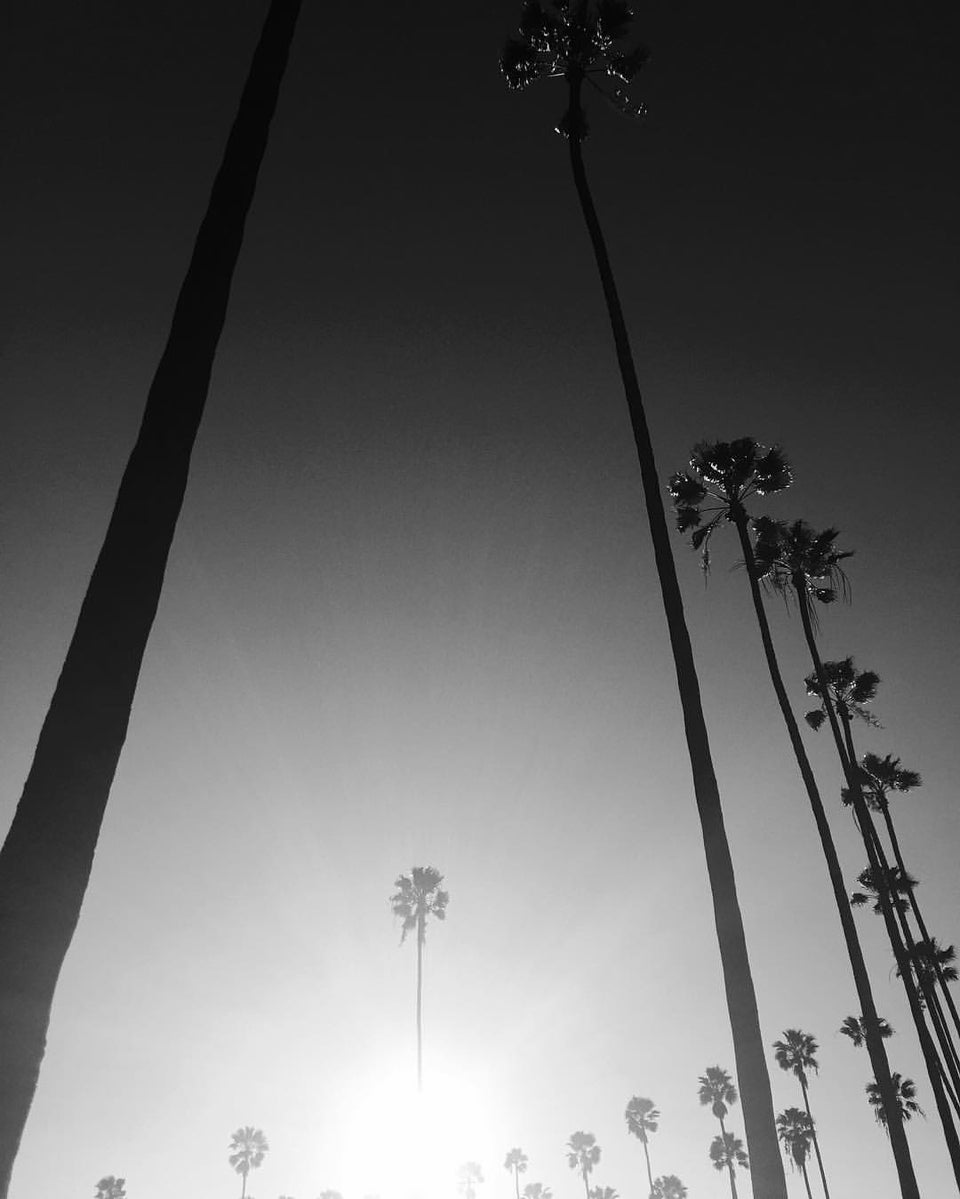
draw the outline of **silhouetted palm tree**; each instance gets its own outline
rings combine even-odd
[[[397,889],[390,900],[394,914],[402,919],[401,945],[409,932],[416,930],[417,956],[416,1012],[417,1052],[417,1075],[418,1089],[422,1089],[422,980],[423,958],[427,917],[432,916],[439,920],[444,920],[449,893],[439,888],[444,876],[433,867],[413,867],[410,876],[400,875],[395,882]]]
[[[666,1175],[655,1178],[651,1192],[650,1199],[687,1199],[687,1188],[676,1175]]]
[[[106,804],[125,738],[142,659],[158,605],[169,550],[184,496],[192,448],[203,411],[232,279],[301,0],[272,1],[174,313],[171,330],[148,396],[145,413],[40,736],[30,771],[0,858],[0,1058],[3,1062],[4,1103],[0,1104],[0,1196],[6,1196],[13,1162],[37,1083],[56,982],[80,914]]]
[[[794,1107],[785,1110],[777,1116],[778,1133],[785,1150],[790,1157],[793,1164],[800,1169],[808,1199],[813,1199],[807,1174],[806,1163],[814,1136],[813,1122],[809,1114]]]
[[[518,90],[546,76],[564,79],[568,104],[556,128],[567,140],[572,175],[600,277],[636,447],[647,514],[675,668],[706,858],[738,1074],[744,1090],[744,1109],[747,1137],[763,1199],[786,1199],[786,1183],[776,1137],[772,1096],[731,856],[723,822],[722,808],[702,707],[699,684],[671,548],[657,467],[625,322],[610,259],[586,175],[581,145],[588,131],[582,100],[584,82],[601,92],[618,109],[636,115],[643,111],[622,89],[634,79],[648,57],[643,47],[619,51],[633,15],[625,0],[562,0],[551,8],[530,0],[523,6],[518,37],[507,40],[499,64],[508,85]],[[598,80],[615,80],[613,92],[606,92]]]
[[[848,1037],[857,1048],[865,1044],[866,1037],[866,1030],[864,1018],[852,1015],[845,1018],[838,1032]],[[894,1031],[885,1018],[878,1017],[878,1028],[880,1037],[887,1039],[893,1035]]]
[[[786,1029],[782,1038],[773,1043],[777,1063],[783,1070],[792,1072],[800,1083],[809,1129],[809,1138],[812,1142],[826,1199],[830,1198],[826,1180],[815,1125],[809,1103],[807,1075],[809,1071],[820,1072],[816,1055],[819,1046],[812,1035],[796,1029]],[[786,1145],[783,1130],[780,1125],[784,1112],[778,1118],[778,1130],[781,1140]],[[786,1111],[791,1112],[797,1110],[791,1108]],[[804,1168],[804,1182],[806,1177]]]
[[[577,1131],[572,1134],[567,1144],[567,1158],[569,1167],[580,1172],[583,1179],[586,1197],[590,1199],[589,1175],[601,1158],[601,1151],[593,1134],[581,1131]]]
[[[480,1165],[476,1162],[470,1161],[460,1166],[458,1170],[458,1190],[467,1199],[476,1199],[477,1186],[483,1183],[484,1179]]]
[[[619,1199],[618,1193],[614,1188],[607,1186],[600,1186],[598,1185],[589,1191],[590,1199]]]
[[[728,1170],[732,1199],[737,1199],[737,1191],[735,1179],[735,1167],[739,1166],[743,1169],[749,1169],[749,1160],[741,1142],[733,1133],[725,1132],[714,1138],[710,1146],[709,1155],[715,1169],[719,1171]]]
[[[902,1077],[898,1072],[893,1072],[893,1078],[897,1104],[902,1120],[910,1120],[915,1114],[926,1116],[916,1099],[916,1088],[912,1079]],[[865,1087],[869,1103],[873,1107],[876,1120],[883,1127],[887,1128],[887,1114],[875,1082],[870,1082]]]
[[[693,448],[688,471],[675,473],[668,482],[679,532],[692,532],[691,542],[701,553],[705,570],[709,565],[709,548],[713,533],[725,523],[733,525],[738,537],[768,671],[817,828],[858,996],[870,1028],[875,1018],[875,1002],[856,926],[848,905],[843,873],[826,812],[782,676],[760,588],[760,576],[770,574],[769,564],[759,567],[749,535],[750,517],[745,503],[753,496],[772,495],[790,486],[793,475],[788,461],[780,447],[765,448],[750,437],[728,442],[702,443]],[[917,1199],[918,1192],[906,1137],[896,1133],[891,1141],[904,1199]],[[871,1034],[867,1043],[874,1075],[890,1085],[889,1065],[881,1039]],[[820,598],[826,600],[827,592],[821,588]]]
[[[650,1162],[648,1144],[649,1134],[657,1132],[660,1113],[651,1099],[635,1096],[628,1102],[625,1112],[625,1116],[628,1132],[637,1137],[643,1146],[650,1190],[653,1191],[653,1179]]]
[[[738,1101],[738,1094],[729,1073],[718,1066],[706,1068],[704,1076],[700,1076],[698,1095],[701,1105],[709,1105],[714,1116],[718,1119],[722,1134],[715,1142],[722,1147],[726,1145],[730,1136],[726,1131],[724,1119],[732,1105]],[[731,1158],[730,1179],[734,1197],[736,1199],[736,1190],[732,1162]],[[713,1158],[713,1148],[711,1148],[711,1158]]]
[[[245,1126],[233,1132],[229,1148],[231,1152],[227,1162],[242,1178],[241,1199],[246,1196],[247,1179],[251,1169],[259,1168],[270,1147],[262,1130],[249,1126]]]
[[[553,1199],[552,1189],[538,1182],[527,1184],[524,1188],[523,1193],[524,1199]]]
[[[112,1176],[105,1176],[96,1185],[96,1194],[95,1199],[126,1199],[125,1179]]]
[[[515,1147],[510,1150],[506,1156],[504,1162],[504,1168],[509,1171],[513,1172],[515,1180],[516,1199],[520,1199],[519,1175],[527,1170],[528,1158],[521,1148]]]

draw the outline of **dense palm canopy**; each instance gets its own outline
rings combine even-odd
[[[822,662],[822,672],[827,685],[827,696],[843,719],[857,718],[874,727],[879,727],[878,720],[867,707],[876,697],[880,681],[879,675],[872,671],[857,671],[852,656],[839,660]],[[805,714],[805,718],[810,727],[817,731],[827,719],[823,693],[816,672],[806,675],[805,682],[807,693],[820,699],[821,706]]]
[[[778,1134],[786,1152],[794,1165],[802,1170],[805,1169],[813,1141],[813,1121],[806,1112],[796,1107],[791,1107],[780,1113],[777,1118]]]
[[[916,1098],[916,1086],[912,1079],[901,1077],[900,1072],[892,1072],[892,1078],[897,1105],[901,1118],[906,1121],[911,1119],[916,1114],[925,1115]],[[884,1127],[887,1123],[887,1118],[877,1082],[869,1082],[865,1088],[869,1103],[873,1107],[876,1120]]]
[[[251,1169],[257,1168],[262,1164],[265,1155],[269,1150],[269,1144],[263,1131],[252,1126],[245,1126],[236,1130],[232,1135],[229,1147],[231,1152],[228,1158],[229,1164],[243,1179],[242,1195],[245,1195],[247,1178]]]
[[[589,1190],[589,1199],[619,1199],[618,1193],[614,1188],[607,1186],[598,1186]]]
[[[648,1098],[636,1096],[630,1099],[625,1110],[625,1118],[628,1132],[638,1138],[642,1143],[647,1144],[649,1134],[657,1131],[660,1114],[653,1101]]]
[[[421,944],[425,941],[426,923],[428,917],[444,920],[450,893],[439,888],[444,876],[432,866],[413,867],[410,875],[401,875],[395,881],[396,891],[390,898],[393,914],[402,920],[401,943],[405,940],[408,934],[416,929],[418,940]]]
[[[839,551],[833,546],[840,530],[831,527],[819,532],[802,520],[786,522],[760,516],[753,521],[755,537],[754,550],[759,576],[776,591],[787,592],[790,587],[822,603],[834,602],[839,592],[845,596],[848,592],[847,579],[839,563],[852,555],[852,551]]]
[[[783,1034],[783,1038],[773,1043],[776,1060],[781,1069],[794,1073],[798,1079],[805,1083],[808,1071],[819,1072],[819,1065],[815,1055],[818,1051],[818,1044],[812,1035],[796,1029],[786,1029]]]
[[[103,1177],[96,1185],[96,1194],[95,1199],[126,1199],[125,1180],[111,1175]]]
[[[860,760],[860,775],[864,797],[874,810],[882,811],[887,804],[891,793],[906,793],[923,785],[919,772],[902,767],[900,759],[889,754],[882,757],[876,754],[868,752]]]
[[[677,530],[683,533],[692,530],[691,544],[701,550],[703,566],[709,568],[709,541],[720,522],[746,520],[745,503],[752,495],[766,496],[785,490],[793,481],[792,470],[780,447],[764,448],[752,438],[744,437],[731,442],[700,443],[694,448],[687,472],[676,472],[669,480],[668,489],[674,506]]]
[[[507,1154],[504,1161],[504,1168],[514,1174],[517,1199],[519,1199],[519,1175],[527,1170],[528,1162],[528,1158],[521,1148],[515,1146]]]
[[[727,1114],[730,1106],[738,1101],[738,1094],[729,1073],[718,1066],[707,1068],[704,1075],[699,1078],[699,1088],[698,1095],[701,1105],[710,1105],[713,1115],[722,1120]]]
[[[909,894],[918,883],[911,876],[900,871],[899,866],[887,867],[883,894],[899,912],[905,913],[909,905]],[[882,874],[878,877],[872,867],[866,867],[858,876],[857,880],[863,890],[851,894],[850,901],[853,906],[862,906],[872,903],[875,914],[882,914],[882,894],[879,880],[883,878]]]
[[[540,1182],[526,1184],[522,1192],[524,1199],[553,1199],[552,1190]]]
[[[571,1136],[567,1144],[567,1159],[569,1168],[580,1172],[588,1191],[588,1177],[600,1160],[601,1151],[594,1134],[576,1130]]]
[[[687,1199],[687,1188],[676,1175],[665,1175],[655,1178],[651,1192],[650,1199]]]
[[[864,1045],[866,1040],[866,1032],[863,1018],[851,1015],[845,1018],[840,1027],[839,1032],[850,1039],[855,1047],[860,1047]],[[894,1031],[886,1019],[878,1016],[878,1030],[881,1038],[887,1039],[894,1035]]]
[[[734,1166],[749,1170],[749,1161],[741,1140],[732,1133],[726,1132],[716,1135],[710,1145],[709,1153],[710,1159],[717,1171],[727,1169],[733,1172]]]

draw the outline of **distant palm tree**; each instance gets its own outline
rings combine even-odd
[[[476,1187],[485,1181],[479,1163],[469,1161],[460,1166],[458,1170],[458,1189],[465,1199],[476,1199]]]
[[[916,1114],[926,1116],[916,1099],[916,1090],[915,1083],[910,1078],[902,1078],[898,1072],[894,1072],[893,1078],[898,1107],[902,1120],[909,1120]],[[883,1127],[887,1128],[887,1115],[879,1093],[879,1089],[874,1081],[866,1085],[866,1090],[868,1101],[873,1108],[876,1120]]]
[[[417,1075],[418,1089],[422,1090],[422,971],[427,917],[432,916],[439,920],[444,920],[446,907],[449,901],[449,893],[439,888],[444,876],[433,867],[412,867],[411,875],[400,875],[395,882],[397,890],[390,899],[394,915],[402,919],[401,945],[409,932],[416,930],[417,954],[416,1016],[417,1048]]]
[[[618,1193],[615,1189],[608,1186],[596,1186],[589,1191],[590,1199],[619,1199]]]
[[[844,1035],[850,1039],[855,1047],[860,1047],[865,1043],[866,1037],[865,1022],[863,1018],[852,1015],[845,1018],[839,1030]],[[885,1018],[878,1017],[878,1026],[880,1038],[889,1039],[895,1032]]]
[[[528,1163],[528,1158],[521,1148],[514,1147],[508,1153],[504,1161],[504,1168],[509,1171],[513,1172],[515,1180],[516,1199],[520,1199],[519,1177],[520,1173],[526,1172]]]
[[[803,1179],[808,1199],[813,1199],[807,1173],[806,1165],[814,1135],[813,1122],[809,1114],[795,1107],[790,1107],[777,1116],[778,1134],[794,1165],[799,1168]]]
[[[126,1199],[125,1179],[112,1176],[105,1176],[96,1185],[96,1194],[95,1199]]]
[[[737,1199],[737,1191],[735,1179],[735,1167],[738,1166],[743,1169],[749,1169],[749,1162],[741,1140],[731,1133],[725,1132],[714,1138],[710,1146],[709,1155],[715,1169],[722,1172],[725,1168],[728,1172],[730,1182],[732,1199]]]
[[[693,448],[688,471],[675,473],[668,482],[679,532],[692,532],[691,544],[700,551],[704,570],[709,568],[711,539],[717,529],[728,523],[736,529],[767,668],[817,829],[859,1001],[870,1023],[875,1016],[875,1002],[856,925],[847,900],[844,877],[830,824],[781,672],[760,587],[761,577],[770,573],[769,564],[758,565],[749,531],[750,519],[746,503],[754,496],[765,496],[781,492],[791,484],[793,476],[789,461],[779,447],[765,448],[751,438],[741,438],[731,442],[701,443]],[[918,1194],[906,1137],[897,1134],[891,1140],[904,1198],[916,1199]],[[867,1042],[874,1076],[889,1083],[890,1069],[881,1039],[871,1035]],[[821,588],[819,598],[825,602],[828,592]]]
[[[687,1199],[687,1188],[676,1175],[666,1175],[655,1178],[651,1192],[650,1199]]]
[[[571,1169],[580,1171],[584,1183],[586,1199],[590,1199],[589,1175],[600,1160],[601,1151],[593,1134],[581,1131],[577,1131],[572,1134],[567,1144],[567,1155],[568,1165]]]
[[[625,1110],[625,1116],[628,1132],[640,1139],[644,1151],[650,1191],[654,1189],[648,1147],[648,1135],[657,1132],[660,1113],[653,1101],[644,1097],[634,1096],[629,1101]]]
[[[818,1044],[812,1035],[797,1029],[786,1029],[783,1034],[783,1038],[773,1043],[777,1063],[783,1070],[792,1072],[800,1083],[809,1129],[809,1137],[812,1142],[826,1199],[830,1198],[814,1123],[809,1103],[807,1075],[809,1071],[819,1073],[819,1065],[816,1056]],[[785,1145],[783,1130],[781,1126],[782,1114],[778,1118],[778,1134]],[[790,1108],[786,1112],[792,1112],[797,1109]],[[804,1181],[806,1176],[804,1167]]]
[[[738,1074],[743,1085],[747,1135],[764,1199],[786,1199],[785,1176],[777,1142],[771,1089],[732,861],[702,705],[700,687],[667,527],[658,469],[623,312],[607,247],[588,181],[583,156],[583,142],[589,130],[582,100],[584,84],[598,90],[617,110],[637,116],[644,110],[624,92],[648,59],[646,48],[619,49],[629,33],[632,13],[626,0],[559,0],[553,6],[530,0],[522,8],[518,36],[506,41],[499,63],[508,87],[519,90],[542,78],[562,78],[566,88],[566,107],[555,129],[566,139],[572,176],[601,282],[633,434],[652,545],[673,658],[706,860]],[[603,88],[604,80],[611,82],[612,92]]]
[[[553,1199],[552,1189],[538,1182],[527,1184],[524,1188],[523,1193],[524,1199]]]
[[[713,1144],[719,1144],[722,1148],[728,1144],[728,1140],[735,1141],[726,1131],[724,1119],[732,1105],[738,1101],[738,1094],[729,1073],[718,1066],[707,1068],[704,1075],[699,1078],[699,1088],[698,1095],[701,1105],[709,1105],[713,1114],[718,1120],[721,1130],[721,1135]],[[724,1161],[729,1167],[733,1199],[737,1199],[733,1164],[736,1159],[724,1151]],[[713,1145],[710,1150],[713,1161]]]
[[[229,1164],[242,1178],[241,1199],[245,1199],[247,1180],[250,1170],[257,1168],[262,1164],[265,1155],[269,1150],[269,1145],[263,1131],[250,1126],[245,1126],[233,1132],[229,1148],[232,1151],[228,1159]]]
[[[184,497],[192,451],[203,412],[231,286],[300,7],[300,0],[272,0],[176,305],[168,338],[148,394],[144,416],[40,734],[30,771],[0,855],[0,1056],[5,1097],[0,1105],[0,1199],[7,1195],[11,1170],[39,1076],[57,980],[79,918],[107,802],[126,735],[142,661],[159,601],[169,552]]]

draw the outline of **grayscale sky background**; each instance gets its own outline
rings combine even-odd
[[[704,861],[632,442],[591,255],[555,123],[563,103],[558,85],[511,96],[497,75],[497,50],[519,15],[514,1],[329,6],[307,0],[245,244],[186,501],[78,933],[61,978],[41,1082],[14,1177],[12,1198],[90,1196],[102,1174],[126,1175],[130,1199],[236,1195],[225,1146],[238,1124],[262,1126],[273,1147],[250,1192],[311,1199],[329,1186],[361,1199],[394,1153],[414,1068],[414,947],[400,946],[387,901],[395,875],[419,863],[439,866],[451,893],[448,921],[427,933],[426,1078],[437,1106],[437,1151],[484,1164],[483,1199],[512,1194],[502,1156],[518,1144],[558,1199],[580,1194],[562,1150],[572,1130],[594,1131],[604,1153],[593,1181],[643,1195],[642,1150],[622,1121],[631,1094],[654,1097],[663,1114],[652,1148],[654,1172],[680,1174],[694,1199],[726,1193],[706,1154],[717,1124],[696,1100],[697,1077],[707,1065],[733,1066]],[[587,163],[623,292],[663,480],[700,440],[751,435],[787,448],[798,482],[769,511],[843,529],[854,602],[822,613],[822,650],[879,671],[881,731],[864,731],[861,747],[900,755],[926,785],[897,806],[903,842],[937,936],[960,938],[959,822],[955,779],[958,577],[956,541],[957,305],[955,14],[890,4],[724,5],[643,5],[635,26],[654,56],[637,89],[651,115],[635,126],[591,98]],[[0,545],[0,825],[11,818],[113,500],[265,8],[260,0],[52,3],[8,12],[1,76],[5,144]],[[678,537],[676,550],[722,790],[766,1040],[799,1025],[822,1044],[812,1100],[834,1193],[895,1199],[892,1160],[863,1096],[868,1060],[835,1031],[857,1005],[822,858],[761,659],[732,536],[718,538],[709,586]],[[932,1098],[876,918],[860,919],[880,1010],[893,1022],[892,1067],[915,1078],[928,1118],[908,1126],[923,1193],[934,1199],[952,1188]],[[798,622],[771,600],[771,616],[798,710],[805,710]],[[839,800],[830,809],[848,878],[864,864]],[[826,796],[839,790],[824,735],[811,743]],[[800,1103],[799,1087],[770,1061],[777,1109]]]

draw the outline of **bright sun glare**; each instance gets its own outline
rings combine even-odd
[[[490,1107],[480,1079],[467,1073],[430,1069],[424,1080],[424,1091],[419,1095],[408,1066],[370,1075],[345,1096],[346,1126],[342,1158],[344,1169],[341,1188],[345,1194],[393,1199],[447,1199],[456,1192],[456,1171],[463,1162],[481,1160],[488,1137]]]

